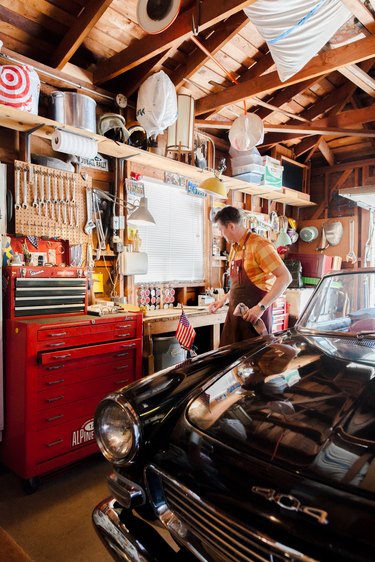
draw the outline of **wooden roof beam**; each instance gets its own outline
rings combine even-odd
[[[334,155],[324,138],[321,138],[321,139],[319,143],[318,148],[329,165],[331,166],[335,165],[335,160]],[[307,161],[311,158],[310,154],[306,161]]]
[[[50,62],[51,66],[61,70],[74,54],[83,42],[92,29],[96,24],[103,14],[111,4],[113,0],[90,0],[80,13],[77,18],[74,24],[60,42],[57,48],[51,57]]]
[[[221,23],[219,27],[205,40],[199,39],[209,52],[214,55],[240,31],[244,27],[249,23],[249,19],[243,11],[240,11]],[[189,78],[201,68],[210,58],[197,48],[187,62],[187,64],[182,66],[173,73],[172,80],[177,90],[183,84],[185,79]]]
[[[200,115],[215,109],[245,100],[249,97],[255,96],[306,80],[326,74],[346,65],[373,58],[375,51],[375,36],[370,36],[351,44],[343,46],[333,50],[326,51],[316,56],[299,72],[284,82],[281,82],[277,72],[272,72],[263,76],[233,86],[222,92],[208,95],[198,100],[196,104],[196,115]]]
[[[94,75],[94,82],[98,84],[102,83],[121,74],[142,63],[165,50],[174,44],[176,40],[181,42],[189,38],[192,33],[192,18],[195,14],[195,6],[179,15],[171,26],[163,32],[152,36],[146,36],[139,40],[134,41],[124,50],[99,64]],[[200,18],[199,27],[202,31],[212,26],[242,10],[256,0],[249,0],[245,1],[237,0],[217,0],[214,2],[202,2],[200,5]]]
[[[375,80],[365,72],[357,65],[347,65],[349,66],[342,68],[338,71],[354,84],[365,92],[372,97],[375,98]]]
[[[363,138],[367,136],[375,137],[375,130],[372,132],[359,129],[345,128],[330,126],[326,126],[326,120],[319,120],[319,122],[311,123],[306,123],[298,125],[287,125],[289,124],[277,125],[265,124],[264,127],[265,132],[271,132],[290,133],[294,136],[290,138],[297,138],[317,134],[327,136],[353,136]],[[233,123],[229,121],[215,121],[195,120],[195,127],[205,129],[229,129]]]
[[[352,13],[362,24],[370,33],[375,33],[375,23],[374,18],[370,10],[359,0],[340,0]]]

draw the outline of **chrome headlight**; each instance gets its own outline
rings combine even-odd
[[[114,394],[109,396],[100,402],[95,414],[94,425],[95,436],[100,450],[107,460],[116,465],[122,465],[131,462],[139,449],[140,431],[140,422],[138,417],[130,403],[125,400],[123,396]]]

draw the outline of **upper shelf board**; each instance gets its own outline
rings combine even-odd
[[[94,133],[55,121],[45,117],[28,113],[5,105],[0,104],[0,126],[22,132],[27,132],[36,127],[41,127],[32,133],[39,137],[51,140],[56,129],[68,131],[83,136],[94,139],[98,142],[98,152],[103,155],[118,158],[129,159],[133,162],[156,169],[182,175],[198,183],[209,177],[212,177],[212,172],[203,170],[185,163],[121,143],[115,141]],[[272,200],[278,201],[293,206],[309,206],[315,203],[299,198],[297,190],[293,196],[289,192],[293,190],[288,189],[288,195],[284,193],[284,190],[276,191],[265,186],[254,185],[235,178],[223,175],[221,178],[227,190],[238,190]]]

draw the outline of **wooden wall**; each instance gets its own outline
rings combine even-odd
[[[375,158],[365,159],[334,166],[312,169],[310,189],[311,200],[317,203],[317,207],[302,209],[299,227],[312,225],[317,226],[320,235],[323,222],[330,222],[341,221],[344,227],[344,233],[341,243],[335,247],[329,247],[324,253],[328,255],[339,255],[343,261],[342,267],[354,267],[345,260],[349,247],[349,222],[352,217],[355,221],[355,243],[354,250],[358,257],[355,267],[361,267],[363,258],[365,244],[368,236],[369,220],[369,212],[359,207],[354,203],[338,194],[339,190],[343,188],[356,187],[367,185],[373,183],[372,179],[375,174]],[[315,253],[320,237],[315,241],[308,244],[298,240],[296,251],[304,253]]]

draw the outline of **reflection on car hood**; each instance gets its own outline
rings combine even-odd
[[[372,458],[370,451],[375,446],[375,366],[367,363],[369,349],[362,347],[351,356],[348,348],[335,356],[331,346],[336,345],[333,338],[319,339],[285,335],[282,339],[258,351],[224,374],[191,403],[188,410],[188,419],[194,426],[227,446],[306,474],[345,485],[357,486],[369,491],[375,491],[374,480],[366,477]]]

